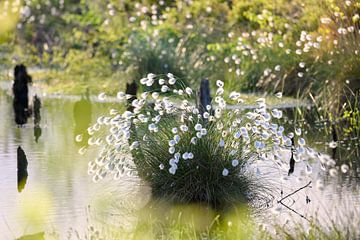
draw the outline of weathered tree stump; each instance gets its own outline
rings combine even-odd
[[[36,125],[39,125],[41,118],[40,110],[41,108],[41,102],[37,95],[34,96],[33,105],[34,120],[34,124]]]
[[[87,88],[85,95],[82,95],[81,99],[79,101],[75,102],[73,109],[73,115],[75,123],[74,134],[74,140],[77,145],[86,145],[88,140],[90,136],[87,130],[90,125],[91,125],[92,109],[92,104],[91,104],[89,91]],[[75,138],[78,135],[82,135],[82,140],[79,142],[76,141]]]
[[[14,73],[14,77],[15,77],[12,89],[13,91],[14,98],[13,102],[13,106],[15,115],[15,122],[20,125],[26,124],[27,120],[27,119],[30,115],[29,105],[28,101],[28,83],[32,83],[32,79],[30,75],[28,75],[26,68],[23,64],[22,64],[15,66]]]

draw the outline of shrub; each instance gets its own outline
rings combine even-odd
[[[141,84],[151,86],[156,83],[161,86],[161,90],[141,93],[140,98],[133,100],[128,107],[131,111],[120,112],[112,109],[109,116],[100,116],[96,124],[88,129],[89,134],[93,135],[89,140],[89,145],[98,145],[102,146],[98,156],[95,160],[89,163],[89,174],[93,175],[94,181],[98,181],[108,175],[113,175],[114,179],[118,179],[125,174],[135,174],[151,187],[154,198],[164,198],[172,202],[181,203],[205,203],[217,208],[222,208],[243,201],[250,201],[260,197],[260,192],[266,189],[260,177],[260,171],[256,166],[258,161],[267,161],[277,167],[281,166],[286,169],[287,159],[282,158],[280,152],[291,147],[293,134],[286,136],[283,127],[271,121],[281,118],[282,112],[276,108],[268,112],[264,99],[257,99],[258,107],[252,111],[245,112],[238,110],[226,111],[227,103],[224,98],[224,84],[219,79],[216,83],[218,87],[213,105],[199,108],[191,101],[194,97],[193,91],[188,87],[179,88],[175,77],[170,73],[165,76],[151,74],[140,80]],[[294,151],[297,161],[305,160],[309,154],[314,158],[314,151],[304,147],[305,140],[298,136],[298,146]],[[241,102],[240,94],[236,92],[230,92],[229,99],[233,102]],[[95,134],[102,126],[109,126],[109,134],[103,137],[100,133]],[[122,100],[131,99],[133,96],[119,92],[117,97]],[[106,98],[104,93],[99,95],[100,99]],[[296,131],[297,135],[301,135],[301,131]]]

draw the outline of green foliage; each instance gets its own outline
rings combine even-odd
[[[140,79],[150,72],[162,74],[171,72],[196,89],[202,78],[223,79],[229,89],[251,92],[258,91],[274,92],[281,91],[286,95],[307,98],[312,94],[317,102],[334,115],[340,115],[339,108],[346,80],[359,76],[359,14],[360,4],[358,0],[348,2],[333,0],[322,0],[290,1],[282,0],[268,1],[262,0],[248,1],[244,0],[230,1],[219,0],[181,1],[76,1],[57,1],[33,0],[25,2],[15,8],[21,13],[17,22],[17,28],[5,34],[1,34],[0,41],[9,44],[18,44],[12,51],[18,61],[27,62],[38,66],[55,69],[67,73],[60,79],[53,79],[57,84],[62,83],[68,87],[75,87],[70,83],[75,78],[87,78],[90,85],[96,86],[97,78],[88,76],[91,69],[105,71],[96,73],[109,86],[112,81],[119,81],[120,75],[122,84]],[[343,27],[354,29],[346,34],[339,34],[338,30]],[[305,62],[305,67],[298,67],[301,62]],[[309,49],[304,50],[307,43],[311,45]],[[331,19],[324,24],[321,19]],[[67,92],[77,92],[75,88]],[[104,85],[100,84],[97,91]]]
[[[357,93],[353,93],[353,95],[349,97],[348,98],[346,103],[344,107],[345,109],[342,114],[341,118],[346,121],[347,125],[344,129],[344,134],[350,136],[359,138],[360,134],[360,123],[359,96],[360,92]]]

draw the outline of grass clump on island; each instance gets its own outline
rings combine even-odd
[[[88,141],[89,145],[97,145],[101,147],[98,156],[95,160],[90,162],[88,172],[92,175],[95,182],[109,175],[115,179],[119,179],[126,174],[136,175],[151,187],[153,198],[165,199],[174,203],[204,203],[216,209],[220,209],[241,202],[250,202],[264,196],[268,186],[261,179],[258,161],[266,161],[275,166],[288,165],[288,160],[280,157],[280,151],[290,149],[292,144],[291,137],[296,137],[300,146],[292,152],[300,159],[305,161],[308,153],[305,149],[305,141],[301,136],[301,130],[294,134],[286,135],[283,127],[277,123],[282,116],[282,111],[274,108],[269,112],[263,98],[257,99],[257,107],[252,110],[238,110],[229,111],[225,110],[227,103],[224,96],[224,83],[218,79],[216,94],[212,105],[198,107],[194,104],[195,96],[192,89],[177,83],[176,77],[170,73],[165,76],[161,75],[148,74],[146,78],[142,78],[139,82],[150,89],[142,94],[138,100],[122,92],[117,93],[118,98],[130,104],[127,111],[121,112],[111,108],[109,116],[100,116],[95,124],[87,130],[92,137]],[[229,102],[242,103],[241,95],[236,92],[231,92],[228,98]],[[100,130],[104,126],[109,132],[104,136]],[[98,98],[103,101],[106,97],[106,93],[101,93]]]

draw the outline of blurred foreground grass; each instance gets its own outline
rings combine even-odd
[[[309,240],[322,239],[330,240],[337,239],[357,239],[357,235],[358,231],[356,227],[358,223],[355,222],[350,224],[341,221],[324,226],[317,220],[312,220],[307,223],[299,223],[298,219],[293,218],[284,225],[281,225],[270,220],[260,224],[256,218],[251,217],[249,207],[242,205],[237,206],[226,212],[221,213],[217,213],[205,206],[201,205],[182,205],[172,206],[162,203],[154,203],[147,206],[147,208],[137,212],[137,217],[129,229],[106,222],[97,222],[89,223],[87,229],[75,229],[68,232],[69,239],[103,239],[116,240],[120,239],[129,240],[155,240],[159,239],[163,240],[168,239],[175,240],[188,239],[192,240],[205,239],[221,240],[244,239],[311,239]]]

